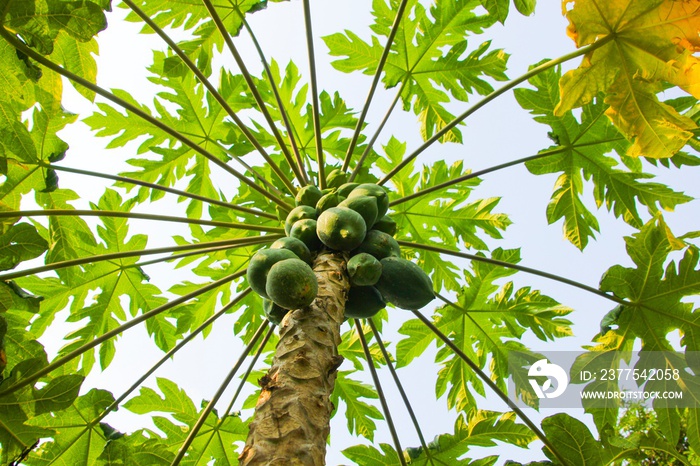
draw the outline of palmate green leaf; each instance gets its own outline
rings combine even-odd
[[[34,447],[39,438],[50,436],[53,432],[49,429],[28,424],[29,419],[34,416],[34,404],[32,388],[26,387],[19,391],[0,397],[0,444],[2,448],[0,452],[0,463],[8,464]],[[21,361],[8,360],[13,367],[7,376],[0,380],[0,387],[4,388],[16,382],[26,375],[34,372],[47,364],[46,355],[41,346],[37,343],[39,348],[35,357],[30,357]],[[9,331],[14,333],[15,329],[8,328]]]
[[[147,464],[153,466],[166,466],[170,465],[175,456],[159,439],[145,437],[141,431],[128,435],[122,435],[118,438],[112,439],[107,443],[102,453],[97,459],[97,465],[104,466],[139,466]]]
[[[57,432],[50,441],[41,444],[29,457],[26,463],[30,466],[47,465],[66,466],[80,464],[95,464],[107,443],[105,432],[101,425],[93,421],[114,401],[113,396],[105,390],[92,389],[85,394],[77,398],[71,406],[63,410],[52,413],[43,414],[30,420],[30,424],[51,429]]]
[[[356,464],[360,464],[364,466],[397,466],[402,464],[396,450],[390,445],[383,443],[380,444],[381,451],[370,445],[358,445],[345,449],[341,453]]]
[[[547,437],[553,444],[557,450],[567,461],[567,466],[582,466],[607,465],[612,455],[602,447],[583,423],[567,414],[561,413],[542,420],[542,427]],[[548,449],[542,449],[551,460],[556,460]]]
[[[334,390],[331,397],[331,401],[336,408],[342,403],[345,407],[345,413],[347,420],[348,431],[354,435],[360,435],[372,441],[374,440],[374,434],[376,430],[376,425],[375,420],[382,420],[385,418],[376,407],[361,400],[363,398],[369,400],[377,400],[379,397],[375,389],[371,386],[348,377],[353,371],[338,371]]]
[[[152,152],[146,157],[132,158],[127,163],[139,169],[122,175],[170,187],[186,176],[191,176],[187,188],[188,192],[216,199],[220,196],[212,184],[210,174],[210,162],[175,140],[172,136],[127,112],[123,113],[107,104],[97,104],[102,113],[95,113],[84,120],[99,135],[113,138],[107,147],[118,147],[149,134],[139,146],[138,153]],[[146,107],[135,102],[122,91],[116,91],[115,94],[134,104],[150,115],[155,116],[164,123],[187,137],[223,161],[227,161],[230,157],[220,144],[227,139],[229,128],[223,121],[226,114],[221,107],[197,82],[191,72],[179,77],[158,76],[150,79],[169,90],[159,93],[154,101],[155,115]],[[164,193],[143,187],[138,190],[140,201],[159,199]],[[150,69],[156,73],[162,69],[163,54],[155,52],[155,63]],[[201,216],[201,201],[190,201],[191,214]],[[152,153],[158,154],[160,158],[153,159]],[[192,164],[193,157],[197,162]]]
[[[40,361],[39,366],[46,364],[46,355],[43,345],[36,340],[37,336],[27,329],[32,318],[34,318],[39,308],[39,298],[22,298],[4,282],[0,287],[3,293],[9,295],[9,303],[3,300],[3,305],[9,308],[0,315],[6,327],[6,332],[0,343],[0,349],[4,351],[4,363],[0,375],[0,380],[7,379],[15,369],[28,361]]]
[[[153,417],[156,427],[167,435],[163,438],[153,432],[152,437],[156,438],[172,452],[176,452],[197,420],[200,413],[190,398],[173,382],[164,378],[157,378],[157,385],[162,395],[149,387],[142,387],[138,395],[125,403],[125,408],[138,414],[145,414],[159,412],[169,414],[177,423],[168,418],[160,416]],[[238,415],[229,415],[222,419],[213,411],[209,416],[193,442],[183,463],[190,465],[206,465],[215,460],[217,464],[232,465],[237,464],[236,442],[245,441],[248,429],[247,425]]]
[[[698,249],[694,246],[687,246],[681,241],[674,237],[660,216],[645,224],[639,232],[625,239],[627,251],[636,267],[632,268],[616,265],[612,267],[602,276],[600,290],[612,292],[618,297],[629,301],[629,305],[624,305],[615,323],[618,327],[618,332],[630,340],[640,339],[645,350],[653,351],[663,351],[672,349],[667,335],[678,329],[682,336],[681,345],[688,351],[700,351],[700,313],[689,303],[682,301],[687,296],[697,295],[700,291],[700,272],[697,268],[698,260]],[[670,252],[683,250],[683,256],[677,263],[673,261],[667,262]]]
[[[492,15],[476,13],[477,7],[481,6],[479,0],[439,0],[429,10],[416,0],[411,0],[408,5],[384,69],[384,84],[388,88],[403,84],[402,96],[404,109],[414,111],[421,121],[421,134],[426,140],[455,117],[444,106],[452,98],[466,102],[472,93],[487,94],[493,90],[487,79],[504,80],[507,55],[500,50],[490,50],[490,42],[484,42],[468,52],[467,36],[479,33],[495,23],[498,18]],[[332,63],[335,68],[344,72],[361,71],[366,74],[374,74],[380,61],[386,39],[372,36],[371,45],[350,30],[323,38],[332,56],[345,57]],[[371,27],[376,34],[387,38],[400,1],[373,0],[373,13],[376,22]],[[461,141],[461,133],[455,128],[442,136],[441,141]]]
[[[506,379],[511,376],[509,369],[510,352],[516,351],[527,359],[537,360],[536,355],[528,350],[519,340],[529,330],[543,341],[553,340],[571,335],[570,321],[565,318],[572,310],[561,305],[551,298],[525,287],[515,291],[511,281],[500,287],[495,284],[496,280],[512,275],[515,271],[473,260],[472,265],[473,272],[465,271],[466,286],[459,292],[455,306],[447,305],[437,308],[432,321],[443,334],[450,335],[452,341],[482,370],[489,364],[491,377],[501,390],[506,391]],[[396,355],[398,366],[407,365],[434,341],[440,349],[435,359],[441,366],[436,384],[437,396],[448,393],[447,402],[449,407],[468,412],[474,405],[473,391],[485,396],[483,383],[474,372],[419,321],[415,319],[406,322],[399,331],[408,337],[398,342]],[[494,250],[492,257],[498,260],[515,263],[519,262],[519,252],[515,250],[504,250],[498,249]],[[527,380],[516,380],[516,387],[528,384]]]
[[[65,31],[60,31],[55,42],[51,59],[63,65],[65,69],[93,83],[96,82],[97,72],[97,65],[94,56],[98,54],[99,49],[97,42],[94,38],[88,41],[81,40],[74,37]],[[74,85],[76,91],[89,100],[93,101],[95,96],[94,92],[81,85]]]
[[[608,370],[617,370],[621,368],[621,361],[624,357],[628,364],[627,359],[632,353],[635,338],[628,338],[629,328],[622,328],[615,330],[610,330],[596,338],[597,345],[590,348],[579,356],[571,370],[571,373],[579,373],[583,370],[593,371]],[[697,406],[700,402],[695,394],[700,392],[697,376],[690,375],[687,371],[688,364],[681,355],[669,352],[663,354],[662,360],[649,361],[650,357],[658,358],[661,353],[642,352],[638,363],[635,367],[639,370],[652,367],[665,367],[671,370],[678,368],[680,375],[680,381],[671,380],[649,381],[640,387],[649,392],[685,391],[685,404]],[[658,421],[655,433],[648,438],[637,438],[635,442],[662,442],[677,443],[681,433],[681,418],[696,415],[698,410],[678,408],[665,400],[654,400],[654,407]],[[613,399],[592,401],[583,399],[584,410],[592,415],[599,433],[617,425],[620,408],[624,407],[622,401]],[[595,380],[585,385],[584,391],[589,392],[621,391],[619,380]],[[655,436],[661,436],[665,439],[654,440]]]
[[[490,465],[495,463],[497,457],[491,456],[477,460],[463,459],[464,455],[468,453],[472,447],[490,447],[497,446],[496,442],[514,445],[525,448],[537,438],[527,426],[515,423],[515,414],[480,410],[474,410],[467,415],[466,420],[462,415],[456,420],[453,434],[443,434],[436,437],[428,446],[429,452],[425,451],[422,447],[408,448],[405,453],[412,459],[410,464],[423,465],[439,464],[462,465]]]
[[[34,276],[18,279],[18,284],[37,295],[47,297],[42,303],[40,317],[32,323],[32,330],[39,336],[50,325],[56,313],[70,305],[69,322],[84,322],[84,326],[68,334],[65,339],[71,342],[60,351],[63,355],[100,335],[115,328],[128,318],[121,297],[128,296],[128,310],[131,317],[161,305],[166,301],[156,286],[148,283],[148,277],[135,265],[139,257],[131,257],[117,260],[96,262],[78,267],[62,268],[57,271],[58,277],[41,278]],[[78,216],[57,216],[50,219],[49,230],[51,249],[47,255],[48,262],[109,253],[143,250],[147,241],[146,235],[129,235],[127,220],[123,218],[103,217],[97,229],[100,244],[84,221]],[[159,316],[147,322],[147,328],[160,348],[165,350],[173,346],[177,338],[174,325],[166,320],[164,316]],[[108,189],[94,209],[123,211],[128,212],[134,205],[133,199],[125,202],[116,191]],[[72,199],[72,193],[61,190],[43,195],[47,205],[67,208],[66,199]],[[114,354],[114,342],[110,339],[99,347],[100,363],[103,368],[109,364]],[[84,368],[89,369],[94,361],[94,352],[86,352],[80,360]]]
[[[536,89],[517,89],[514,94],[520,105],[535,116],[535,120],[551,127],[550,137],[558,144],[546,150],[557,152],[553,155],[526,163],[526,167],[534,174],[562,173],[557,180],[552,200],[547,209],[547,218],[550,224],[564,218],[564,234],[578,249],[584,249],[599,227],[597,219],[583,202],[584,181],[592,181],[595,202],[598,207],[603,206],[637,229],[644,223],[638,211],[639,204],[645,206],[652,215],[661,209],[671,210],[680,204],[690,201],[691,197],[674,191],[665,185],[646,181],[652,179],[652,175],[642,172],[640,167],[633,171],[618,168],[619,163],[606,154],[614,150],[623,155],[630,145],[604,115],[608,107],[600,100],[595,100],[583,106],[580,122],[570,111],[555,116],[555,109],[559,102],[558,89],[560,78],[560,70],[551,69],[537,75],[529,81]]]
[[[41,256],[48,248],[48,244],[38,233],[35,227],[31,224],[22,222],[14,225],[4,234],[0,236],[0,270],[14,269],[20,262],[32,259]]]
[[[169,315],[176,318],[178,334],[181,335],[196,328],[213,314],[221,305],[225,305],[233,299],[231,286],[226,286],[206,292],[187,302],[177,306],[170,311]],[[207,282],[218,280],[246,269],[250,259],[259,246],[249,246],[210,253],[192,269],[196,275],[207,278]],[[194,240],[200,242],[258,236],[258,232],[215,228],[206,232],[196,227],[192,229]],[[249,317],[241,322],[252,332],[262,321],[262,303],[249,296],[231,309],[231,313],[247,308],[254,307],[255,311],[251,310],[252,314],[244,314]],[[189,281],[184,281],[170,288],[170,292],[180,296],[196,291],[201,287],[201,283]],[[204,338],[211,332],[211,327],[203,331]],[[180,239],[183,244],[188,244],[192,242]],[[238,291],[243,291],[241,286]]]
[[[316,148],[312,106],[309,102],[308,85],[301,81],[302,77],[296,64],[290,61],[284,70],[284,75],[276,61],[272,60],[270,66],[271,74],[288,118],[298,148],[307,160],[316,162]],[[326,91],[320,91],[318,98],[319,102],[319,120],[325,157],[343,160],[350,142],[347,131],[355,129],[358,118],[336,91],[332,94]],[[271,87],[270,81],[266,78],[256,80],[256,86],[262,97],[272,118],[276,121],[288,150],[292,153],[292,149],[286,127],[283,131],[283,119]],[[259,141],[265,146],[278,146],[278,143],[267,129],[267,125],[257,124],[254,133]],[[360,135],[356,152],[364,151],[366,135]]]
[[[675,442],[668,442],[653,429],[646,432],[632,432],[626,437],[622,437],[620,433],[613,431],[610,426],[602,429],[601,440],[595,439],[586,425],[582,422],[565,413],[559,413],[544,419],[542,423],[542,427],[545,434],[566,461],[566,466],[594,466],[617,464],[627,464],[626,459],[631,465],[651,460],[645,452],[664,453],[669,460],[675,459],[674,464],[690,465],[687,458],[676,450]],[[544,453],[552,460],[556,460],[549,450],[543,448]]]
[[[45,70],[34,69],[18,58],[17,54],[10,45],[3,41],[0,44],[0,74],[4,74],[4,79],[0,81],[0,158],[0,172],[7,175],[0,189],[0,196],[5,204],[15,209],[19,208],[19,198],[33,190],[40,191],[56,187],[47,182],[50,170],[40,169],[32,165],[40,161],[48,162],[60,159],[67,151],[68,145],[57,136],[57,132],[76,119],[76,116],[67,112],[61,107],[60,102],[63,87],[60,77],[55,73]],[[31,117],[25,121],[23,115],[29,108]],[[38,178],[45,178],[43,184]]]
[[[49,413],[53,416],[71,406],[76,400],[84,377],[76,374],[68,374],[57,376],[45,382],[40,388],[32,387],[26,387],[16,392],[0,397],[0,443],[3,447],[0,456],[0,461],[4,464],[9,464],[15,457],[27,454],[36,447],[40,439],[52,436],[56,433],[53,428],[39,421],[45,413]],[[28,359],[15,365],[9,377],[2,382],[8,385],[12,385],[25,376],[33,373],[46,364],[46,357],[43,355],[32,359]]]
[[[182,41],[178,44],[205,74],[209,75],[211,71],[211,61],[216,51],[222,51],[224,40],[210,16],[206,7],[202,2],[190,0],[139,0],[133,2],[162,28],[180,28],[189,32],[193,35],[192,39]],[[238,34],[243,25],[240,14],[253,13],[267,7],[268,0],[233,0],[221,4],[213,3],[224,24],[226,30],[234,37]],[[129,12],[126,19],[130,21],[141,22],[140,18],[133,12]],[[149,26],[144,26],[141,33],[153,33]],[[271,0],[276,3],[285,0]]]
[[[428,446],[428,453],[421,447],[409,447],[401,453],[406,461],[413,465],[425,465],[442,464],[472,466],[492,466],[498,461],[498,456],[489,456],[478,459],[464,458],[472,447],[484,447],[495,446],[497,442],[507,443],[525,448],[535,439],[534,434],[525,426],[514,422],[514,416],[511,412],[505,414],[489,411],[473,410],[466,419],[461,416],[455,422],[454,433],[438,435]],[[343,450],[343,454],[357,464],[366,465],[398,465],[402,464],[395,449],[386,444],[380,444],[381,451],[372,446],[359,445]]]
[[[338,353],[345,358],[345,360],[351,362],[356,371],[362,371],[366,360],[364,350],[356,329],[353,324],[351,329],[345,332],[341,336],[341,342],[338,346]],[[370,354],[374,362],[374,366],[378,368],[386,364],[381,350],[376,342],[372,343],[369,341],[374,337],[368,325],[364,325],[363,330],[370,352]],[[373,321],[377,323],[375,325],[381,332],[380,321],[382,315],[387,316],[386,309],[373,316]],[[385,348],[389,343],[384,341]]]
[[[27,418],[25,414],[18,405],[8,405],[0,404],[0,443],[3,447],[0,453],[0,461],[4,464],[10,464],[25,451],[31,449],[40,438],[51,435],[52,431],[38,427],[26,425]]]
[[[81,120],[93,130],[98,137],[111,137],[110,141],[105,147],[110,148],[121,147],[133,140],[146,136],[137,149],[137,153],[141,154],[168,141],[171,136],[142,119],[120,108],[114,108],[109,103],[99,102],[97,106],[101,113],[97,112]],[[117,89],[111,89],[112,94],[138,108],[149,116],[155,116],[147,105],[138,102],[127,92]]]
[[[22,113],[38,101],[39,84],[52,78],[43,76],[41,71],[35,66],[19,58],[14,47],[2,39],[0,43],[0,104],[0,156],[3,160],[2,169],[3,173],[7,171],[7,159],[13,159],[24,162],[33,162],[37,160],[37,151],[29,130],[22,118]]]
[[[2,40],[0,44],[0,72],[4,78],[0,82],[0,128],[0,172],[9,174],[15,167],[8,166],[19,162],[27,164],[60,160],[68,149],[68,145],[56,134],[67,125],[75,121],[77,116],[66,111],[61,104],[63,88],[62,80],[58,74],[33,64],[25,57],[21,59],[12,46]],[[97,51],[95,40],[81,42],[70,36],[66,32],[60,31],[56,40],[56,46],[50,58],[89,81],[94,81],[96,74],[94,59],[91,53]],[[9,175],[3,186],[4,193],[19,190],[14,196],[29,193],[31,189],[51,191],[57,188],[57,176],[51,169],[42,169],[38,171],[45,177],[43,185],[29,183],[23,176],[18,181]],[[30,118],[25,118],[23,113],[33,107]],[[23,166],[24,170],[34,170],[29,166]],[[91,97],[90,92],[83,92],[87,97]],[[14,200],[9,205],[17,206]]]
[[[15,49],[10,44],[3,40],[0,44],[0,92],[0,102],[11,104],[8,108],[16,112],[17,107],[24,110],[30,107],[35,100],[34,91],[35,87],[34,83],[38,80],[39,76],[38,70],[27,62],[20,59],[17,54]],[[12,118],[7,118],[6,122],[20,120],[16,113]]]
[[[154,103],[155,107],[163,122],[189,137],[196,143],[222,160],[230,159],[216,142],[224,140],[228,130],[222,123],[227,114],[224,110],[196,79],[193,73],[189,72],[179,78],[173,78],[160,75],[161,63],[164,58],[163,54],[154,51],[154,64],[148,69],[157,75],[149,79],[154,83],[164,87],[168,90],[158,93]],[[177,110],[173,112],[166,109],[168,103],[174,105]]]
[[[97,242],[92,231],[84,220],[77,216],[65,216],[55,216],[49,218],[48,227],[43,234],[47,239],[49,246],[45,261],[47,264],[96,254]],[[79,195],[71,190],[61,189],[46,193],[37,193],[35,197],[39,205],[45,209],[70,210],[74,209],[70,202],[79,199]],[[57,272],[62,279],[67,280],[78,278],[79,272],[72,268],[66,268]]]
[[[106,27],[107,23],[102,6],[95,2],[87,0],[66,1],[52,0],[2,0],[0,4],[0,10],[4,15],[0,20],[6,28],[20,35],[25,43],[34,48],[44,55],[50,54],[53,50],[54,42],[59,32],[63,31],[76,39],[84,42],[91,40],[93,36]]]

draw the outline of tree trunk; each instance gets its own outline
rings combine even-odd
[[[321,253],[312,265],[318,280],[318,296],[309,307],[291,312],[286,316],[279,328],[280,338],[270,370],[259,382],[262,388],[245,447],[239,459],[241,465],[325,465],[326,442],[330,431],[330,419],[334,406],[329,399],[334,387],[337,371],[343,359],[337,352],[340,341],[340,326],[343,321],[345,303],[350,284],[346,272],[346,258],[341,254]]]

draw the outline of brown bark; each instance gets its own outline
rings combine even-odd
[[[330,400],[338,369],[343,359],[336,350],[340,342],[340,326],[343,320],[345,302],[350,285],[346,273],[346,258],[340,254],[323,253],[318,256],[313,265],[319,285],[317,297],[309,307],[288,313],[279,327],[280,338],[270,370],[259,382],[262,388],[245,447],[239,459],[241,465],[273,465],[280,466],[303,465],[325,465],[326,442],[330,431],[330,418],[334,407]]]

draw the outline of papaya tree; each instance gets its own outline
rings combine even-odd
[[[519,66],[499,42],[512,26],[553,11],[527,0],[383,0],[340,2],[261,0],[0,0],[0,245],[0,465],[325,464],[329,438],[346,459],[360,465],[518,465],[528,451],[537,464],[600,466],[669,459],[691,465],[700,450],[700,337],[700,315],[691,301],[700,291],[697,214],[691,193],[696,188],[700,83],[700,0],[564,0],[556,7],[564,22],[552,41],[566,50],[553,58],[547,44],[530,49],[535,58]],[[579,350],[571,371],[619,374],[630,351],[665,356],[644,379],[648,390],[682,390],[686,404],[653,399],[654,422],[634,424],[618,398],[601,405],[583,399],[585,413],[536,411],[543,402],[529,390],[537,384],[520,370],[546,361],[542,348]],[[510,197],[528,207],[526,215],[544,220],[534,233],[516,235],[518,214],[505,208]],[[555,271],[549,256],[561,246],[547,238],[562,232],[568,263]],[[584,389],[615,392],[621,380],[607,376]],[[576,274],[595,262],[600,282],[577,280]],[[104,53],[112,29],[125,31],[113,40],[122,58]],[[506,98],[519,107],[504,113],[486,113]],[[531,186],[547,188],[546,201],[529,198]],[[585,347],[566,343],[576,328]],[[145,50],[150,61],[139,69],[137,52]],[[302,58],[283,58],[292,47],[303,51]],[[418,404],[435,402],[421,420]],[[532,151],[522,134],[537,133]],[[481,197],[490,180],[498,193]],[[494,130],[478,143],[480,127]],[[582,294],[596,299],[594,305],[582,305]],[[217,381],[204,375],[213,363]],[[503,146],[502,154],[478,153]],[[277,42],[274,58],[265,46]]]

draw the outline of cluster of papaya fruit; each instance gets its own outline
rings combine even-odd
[[[398,225],[387,215],[390,199],[384,188],[376,184],[347,182],[347,175],[339,170],[332,170],[326,179],[328,188],[322,191],[317,186],[307,185],[299,190],[295,199],[296,207],[289,212],[284,221],[284,226],[287,236],[276,241],[269,248],[260,250],[252,257],[247,273],[249,286],[263,298],[265,315],[274,323],[279,323],[288,311],[308,306],[316,297],[318,286],[311,264],[315,255],[323,250],[348,252],[347,270],[351,285],[345,308],[345,318],[366,318],[372,316],[385,307],[387,302],[404,309],[419,309],[435,298],[431,280],[419,266],[401,257],[399,245],[394,237]]]

